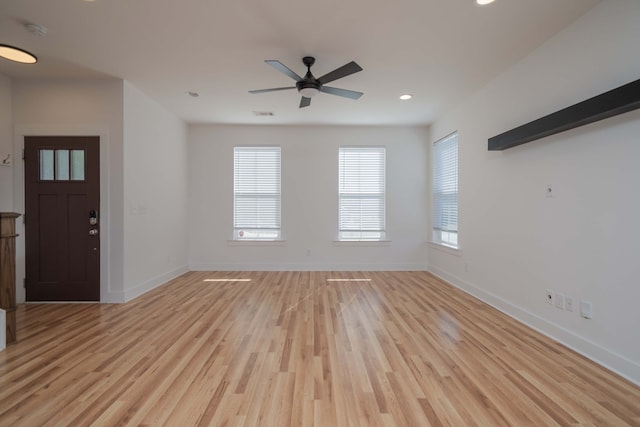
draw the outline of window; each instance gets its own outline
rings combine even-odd
[[[84,150],[78,149],[39,149],[39,177],[41,181],[84,181],[85,177],[84,163],[85,155]]]
[[[339,152],[339,240],[383,240],[385,236],[385,147],[340,147]]]
[[[433,242],[456,248],[458,247],[458,135],[454,133],[434,143],[433,157]]]
[[[234,147],[234,240],[281,240],[281,152],[280,147]]]

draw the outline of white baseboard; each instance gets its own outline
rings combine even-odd
[[[142,283],[130,289],[124,291],[123,300],[122,302],[128,302],[161,285],[189,271],[188,266],[182,266],[157,276]]]
[[[101,296],[100,304],[101,303],[107,304],[118,303],[124,303],[125,301],[125,293],[122,291],[119,291],[115,292],[108,292],[104,295]]]
[[[431,267],[429,271],[457,288],[486,303],[516,320],[549,337],[606,368],[640,386],[640,364],[615,353],[595,343],[543,318],[507,301],[460,278],[436,267]]]
[[[427,271],[429,267],[425,264],[414,264],[410,263],[402,264],[380,264],[382,263],[345,264],[296,263],[281,264],[259,263],[254,264],[240,263],[195,263],[190,265],[190,270],[195,271]]]

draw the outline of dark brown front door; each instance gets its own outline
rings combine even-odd
[[[85,137],[38,137],[25,137],[25,219],[26,263],[26,301],[100,301],[100,278],[99,145],[99,136]]]

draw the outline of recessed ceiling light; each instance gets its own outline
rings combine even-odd
[[[21,63],[28,64],[32,64],[37,62],[37,58],[32,54],[24,50],[8,45],[0,44],[0,57],[16,62]]]
[[[412,99],[413,95],[409,94],[404,94],[400,96],[400,99],[403,100],[408,100]]]
[[[474,0],[474,3],[479,6],[483,6],[488,5],[494,2],[496,0]]]

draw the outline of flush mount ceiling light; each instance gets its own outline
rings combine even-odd
[[[32,54],[24,50],[8,45],[0,44],[0,57],[16,62],[21,63],[28,64],[32,64],[37,62],[37,58]]]
[[[408,100],[412,99],[413,95],[409,94],[404,94],[399,97],[402,100]]]
[[[496,0],[474,0],[474,4],[478,5],[479,6],[483,6],[488,5],[494,2]]]

